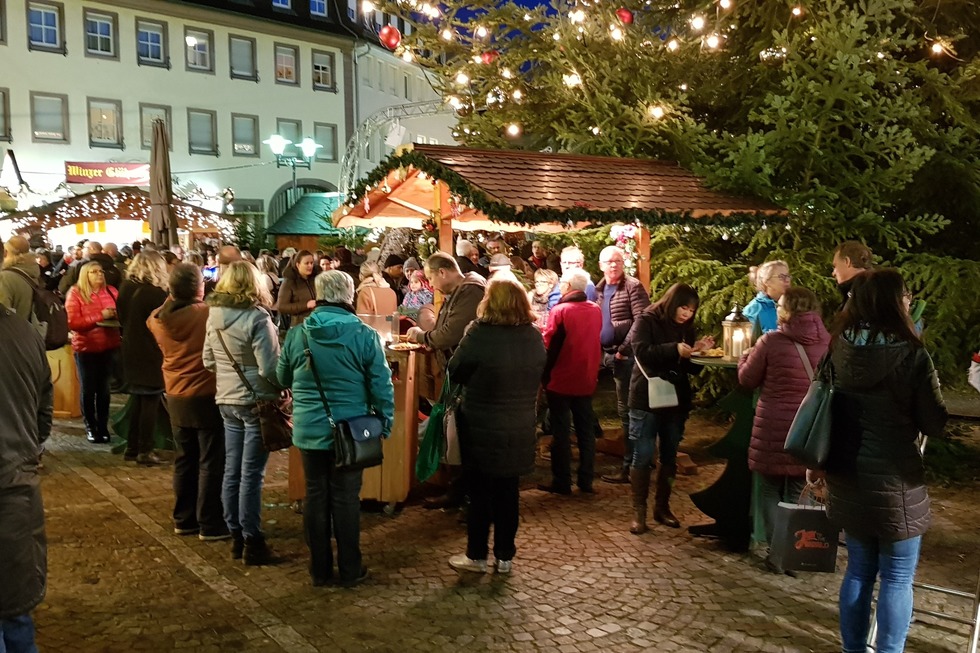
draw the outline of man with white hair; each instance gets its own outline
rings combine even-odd
[[[4,254],[2,266],[0,273],[0,303],[14,311],[19,318],[31,322],[34,286],[39,285],[40,270],[35,257],[31,252],[28,240],[22,236],[13,236],[4,245]]]
[[[574,423],[580,455],[577,482],[580,492],[593,493],[595,439],[592,397],[595,391],[601,359],[600,334],[602,327],[601,311],[595,303],[588,301],[585,290],[589,282],[589,275],[583,269],[571,269],[564,273],[559,283],[561,298],[556,306],[550,311],[543,335],[547,353],[543,382],[546,392],[551,419],[552,431],[551,457],[552,479],[550,485],[540,485],[538,489],[557,494],[571,494],[571,465],[570,426]]]
[[[489,270],[478,263],[479,259],[479,250],[473,243],[465,239],[460,238],[457,242],[456,247],[456,260],[461,271],[464,275],[470,272],[474,272],[486,278],[489,276]]]
[[[584,270],[585,256],[579,247],[573,245],[564,248],[561,252],[560,257],[560,261],[561,271],[563,275],[571,270],[577,269]],[[585,291],[587,299],[594,302],[598,300],[595,285],[587,273],[588,282]],[[560,293],[555,293],[549,299],[549,308],[553,308],[557,303],[560,298]]]

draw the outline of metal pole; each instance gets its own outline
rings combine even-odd
[[[296,159],[292,158],[290,161],[292,173],[292,183],[289,206],[290,209],[295,203],[297,199],[297,188],[296,165]]]

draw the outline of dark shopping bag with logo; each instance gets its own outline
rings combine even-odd
[[[835,573],[838,544],[839,529],[830,524],[825,505],[804,505],[802,494],[800,503],[779,502],[775,516],[773,540],[770,547],[769,557],[775,565],[785,570]],[[808,490],[812,491],[812,485],[803,491],[805,496]]]

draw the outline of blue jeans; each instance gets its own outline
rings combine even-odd
[[[246,538],[261,536],[260,519],[262,486],[268,454],[263,444],[258,416],[252,412],[253,406],[219,405],[225,428],[225,464],[222,491],[222,501],[226,525],[231,533],[243,533]]]
[[[340,579],[347,582],[355,581],[361,574],[362,558],[359,544],[360,526],[360,503],[359,496],[363,475],[363,470],[347,471],[335,469],[335,453],[331,450],[318,450],[300,449],[306,481],[306,493],[303,512],[304,535],[311,554],[310,572],[314,582],[330,579],[333,575],[333,558],[331,546],[331,533],[337,544],[337,560]]]
[[[629,438],[633,443],[633,451],[632,466],[638,468],[651,468],[655,449],[659,439],[659,461],[664,468],[670,469],[675,465],[678,448],[683,437],[686,418],[684,414],[678,411],[663,411],[656,413],[643,410],[630,409],[629,414],[630,421]]]
[[[877,576],[881,577],[877,610],[877,653],[903,653],[912,615],[912,584],[921,546],[921,536],[894,542],[881,541],[877,538],[860,536],[846,532],[848,561],[839,596],[840,627],[843,653],[865,653],[870,624],[872,596]]]
[[[0,620],[0,653],[38,653],[34,637],[34,625],[30,613],[7,619]]]

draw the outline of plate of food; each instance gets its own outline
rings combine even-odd
[[[693,351],[691,355],[695,357],[708,358],[720,358],[724,356],[724,352],[722,348],[713,348],[707,350],[694,352]]]
[[[388,348],[394,351],[413,351],[421,349],[423,345],[417,343],[407,342],[399,342],[395,343],[388,344]]]

